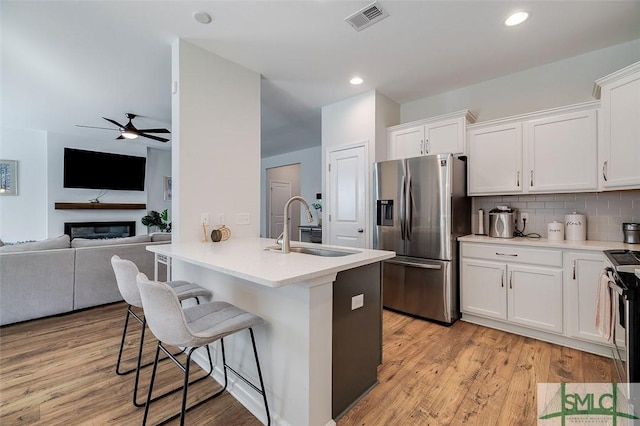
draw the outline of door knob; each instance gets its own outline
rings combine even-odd
[[[364,229],[362,228],[358,228],[357,232],[359,233],[363,233],[364,231]]]

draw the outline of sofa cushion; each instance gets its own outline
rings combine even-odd
[[[154,233],[150,234],[151,240],[153,242],[166,241],[170,242],[171,240],[171,233],[170,233],[156,232],[158,233]]]
[[[1,253],[0,258],[0,325],[2,325],[73,311],[74,276],[74,268],[75,250],[66,247],[66,249],[38,250],[27,252]]]
[[[146,235],[140,235],[138,236],[127,237],[121,238],[97,239],[92,239],[74,238],[71,242],[71,247],[75,248],[84,247],[102,246],[111,245],[115,245],[137,243],[141,243],[150,242],[151,240],[150,236]]]
[[[70,248],[70,239],[68,235],[65,234],[60,236],[40,241],[30,242],[12,245],[7,245],[0,247],[0,252],[20,252],[44,250]]]

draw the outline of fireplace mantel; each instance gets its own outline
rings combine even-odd
[[[60,210],[86,209],[103,210],[146,210],[146,204],[142,203],[89,203],[85,202],[81,203],[75,202],[55,202],[55,209]]]

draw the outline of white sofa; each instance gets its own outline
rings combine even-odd
[[[122,300],[110,262],[111,256],[116,254],[125,259],[131,260],[146,274],[152,279],[154,268],[154,254],[146,250],[146,246],[152,244],[165,244],[170,242],[170,234],[153,234],[132,237],[103,240],[85,240],[77,238],[70,242],[67,235],[43,241],[0,247],[0,325],[4,325],[114,302]],[[165,280],[162,274],[158,279]]]

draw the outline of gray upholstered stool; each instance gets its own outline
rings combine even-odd
[[[158,340],[156,353],[142,425],[146,425],[160,351],[164,352],[184,373],[183,394],[181,412],[160,423],[164,424],[180,416],[180,424],[184,426],[186,411],[221,395],[227,388],[227,369],[232,372],[244,381],[263,397],[267,418],[267,424],[270,425],[270,416],[252,327],[264,323],[263,319],[226,302],[217,301],[185,308],[181,307],[178,296],[172,288],[164,283],[149,280],[143,273],[138,273],[137,281],[142,300],[145,317],[152,332]],[[220,339],[224,377],[223,389],[186,409],[186,405],[191,355],[196,349],[203,346],[206,348],[211,370],[213,366],[209,344]],[[226,364],[224,344],[224,337],[245,329],[249,330],[260,383],[260,389]],[[184,365],[167,350],[164,345],[186,347],[187,360]]]
[[[140,369],[154,364],[152,362],[141,366],[146,325],[146,318],[138,316],[132,309],[132,306],[142,308],[142,303],[136,280],[136,276],[140,271],[132,261],[123,259],[116,255],[111,258],[112,266],[115,274],[118,287],[123,298],[128,304],[125,322],[116,367],[116,374],[123,375],[136,371],[136,376],[134,385],[133,402],[136,407],[142,407],[145,403],[137,401],[137,396],[140,373]],[[137,367],[124,371],[120,371],[121,361],[129,320],[131,316],[141,324],[141,331],[138,352]],[[208,290],[195,284],[184,281],[171,281],[166,284],[172,287],[181,301],[186,299],[195,298],[198,304],[200,303],[199,297],[210,297],[212,293]],[[161,396],[166,396],[170,392]]]

